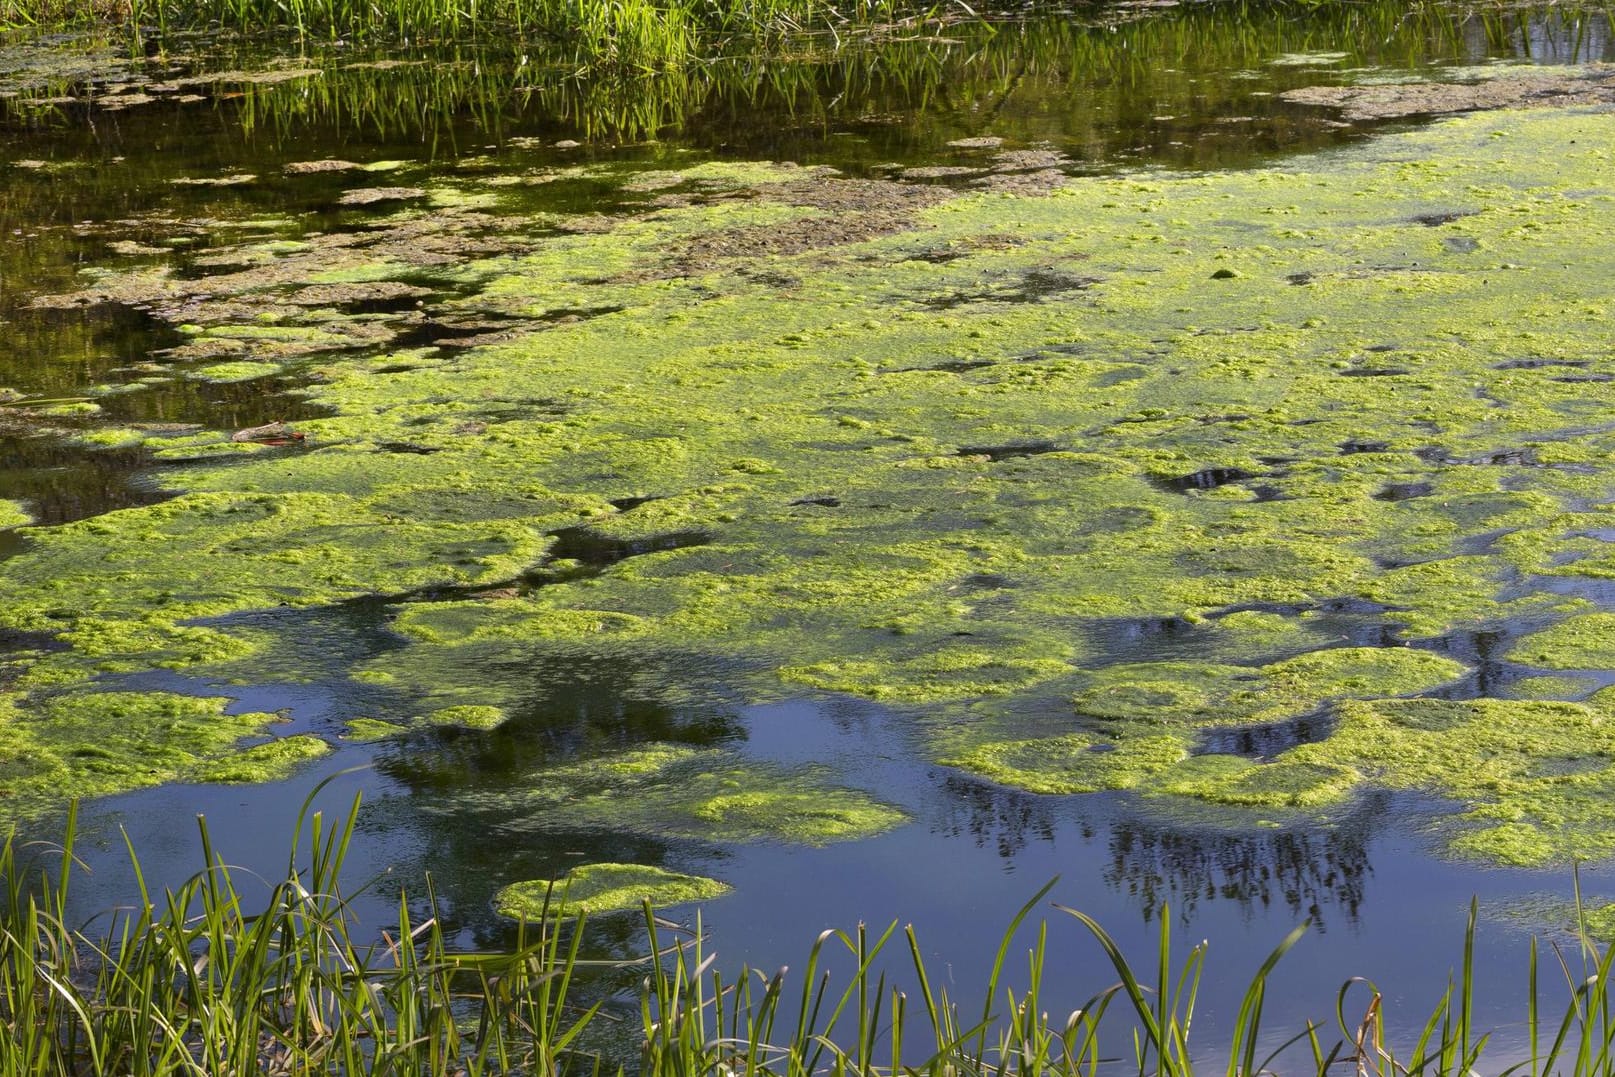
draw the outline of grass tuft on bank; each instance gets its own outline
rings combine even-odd
[[[1137,968],[1099,924],[1077,910],[1054,905],[1056,925],[1070,916],[1100,945],[1117,981],[1072,1010],[1041,992],[1051,924],[1037,924],[1021,988],[1009,986],[1007,972],[1015,937],[1054,886],[1049,882],[1011,919],[976,1008],[954,997],[928,967],[914,930],[824,932],[812,946],[800,974],[720,973],[699,932],[682,931],[643,904],[645,957],[594,962],[581,956],[586,914],[559,888],[544,896],[508,951],[457,951],[435,914],[420,920],[403,894],[394,925],[361,928],[339,881],[357,821],[358,801],[334,826],[305,806],[283,878],[254,910],[202,825],[203,869],[175,890],[150,891],[135,859],[138,893],[97,934],[69,923],[74,869],[72,815],[63,850],[32,864],[33,847],[9,837],[0,848],[0,1075],[349,1074],[641,1073],[649,1077],[862,1075],[1079,1077],[1125,1070],[1181,1077],[1224,1064],[1189,1044],[1189,1031],[1207,958],[1207,943],[1176,953],[1168,910],[1161,910],[1157,952]],[[1468,1074],[1482,1064],[1490,1039],[1474,1022],[1473,906],[1458,972],[1414,1043],[1398,1054],[1387,1038],[1382,994],[1371,983],[1347,980],[1333,1022],[1310,1023],[1279,1040],[1263,1029],[1268,976],[1306,930],[1299,926],[1270,953],[1244,991],[1225,1056],[1229,1075],[1308,1071],[1397,1077]],[[1528,965],[1527,1059],[1508,1073],[1605,1075],[1615,1072],[1615,997],[1608,988],[1615,948],[1600,948],[1584,933],[1579,954],[1555,953],[1569,997],[1557,1016],[1541,1006],[1535,945]],[[852,959],[854,970],[846,986],[834,986],[825,966]],[[1131,1042],[1132,1058],[1114,1058],[1114,1045]]]
[[[458,40],[492,34],[504,39],[552,38],[572,47],[581,62],[632,69],[655,70],[683,64],[730,38],[770,39],[807,30],[831,34],[950,22],[977,16],[962,0],[946,0],[930,8],[913,0],[859,0],[837,5],[818,0],[89,0],[0,0],[0,27],[111,23],[158,30],[223,27],[247,33],[286,31],[325,37],[371,36],[408,41]]]

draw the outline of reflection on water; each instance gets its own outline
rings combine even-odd
[[[1334,920],[1356,923],[1370,869],[1367,836],[1376,820],[1383,826],[1388,797],[1372,793],[1355,806],[1348,816],[1316,831],[1261,826],[1253,816],[1224,827],[1171,819],[1156,812],[1112,811],[1097,819],[1082,819],[1075,824],[1083,841],[1104,849],[1111,860],[1102,877],[1109,887],[1131,898],[1146,923],[1167,902],[1185,922],[1193,918],[1204,902],[1229,902],[1251,916],[1308,919],[1320,925]],[[951,838],[964,838],[1010,862],[1035,843],[1056,843],[1071,825],[1068,799],[1040,797],[959,777],[948,777],[944,783],[949,796],[934,831]]]
[[[0,325],[14,345],[0,354],[0,386],[35,400],[90,400],[101,410],[93,423],[236,429],[309,414],[294,392],[308,372],[223,386],[199,381],[166,351],[182,342],[168,326],[133,306],[116,303],[38,310],[33,297],[82,289],[86,273],[112,269],[196,281],[232,269],[208,256],[216,245],[366,229],[367,220],[336,205],[352,175],[285,168],[325,158],[509,174],[514,183],[498,213],[590,213],[646,202],[606,175],[527,185],[525,181],[581,164],[663,167],[690,162],[692,152],[831,165],[853,174],[897,175],[918,164],[960,173],[935,182],[971,184],[994,152],[1077,171],[1144,165],[1217,169],[1324,146],[1361,134],[1322,110],[1282,103],[1283,90],[1352,78],[1371,68],[1379,78],[1510,58],[1559,63],[1615,58],[1608,15],[1558,10],[1484,11],[1378,2],[1327,7],[1298,20],[1285,11],[1198,4],[1140,16],[1097,13],[951,26],[940,36],[847,45],[806,36],[782,54],[737,53],[645,77],[608,77],[556,62],[539,43],[382,50],[306,41],[295,58],[237,39],[112,40],[0,45],[0,293]],[[0,482],[0,496],[28,498],[47,523],[154,500],[155,483],[129,475],[142,459],[41,447],[26,439],[6,442],[18,473]],[[427,296],[376,312],[392,346],[445,344],[500,328],[496,323],[456,324],[443,280]],[[174,183],[243,176],[225,187]],[[13,415],[0,434],[20,437]]]
[[[911,720],[864,701],[806,699],[753,707],[659,701],[626,687],[645,672],[600,661],[589,675],[531,676],[538,689],[514,726],[485,734],[452,732],[349,750],[278,786],[164,787],[91,804],[82,825],[90,873],[78,895],[83,915],[110,907],[131,885],[116,827],[126,828],[150,879],[182,879],[200,863],[194,830],[175,822],[205,812],[217,847],[231,863],[272,878],[283,868],[285,843],[302,796],[328,778],[315,803],[330,817],[344,813],[356,791],[367,795],[349,878],[372,884],[355,906],[365,923],[386,923],[400,887],[420,897],[431,887],[435,912],[464,944],[510,946],[516,927],[493,913],[494,894],[511,881],[559,877],[578,862],[631,861],[711,875],[737,885],[737,893],[705,908],[705,923],[726,970],[795,964],[821,928],[911,921],[957,992],[984,982],[998,931],[1031,892],[1055,875],[1063,879],[1053,898],[1098,916],[1131,955],[1149,953],[1161,904],[1169,902],[1174,922],[1215,941],[1206,997],[1216,999],[1248,972],[1236,957],[1264,953],[1295,924],[1309,919],[1314,930],[1281,970],[1291,989],[1275,992],[1269,1014],[1276,1029],[1329,1014],[1335,985],[1351,973],[1393,982],[1416,1004],[1433,1003],[1456,956],[1464,905],[1474,893],[1497,912],[1569,887],[1555,872],[1498,873],[1430,859],[1417,830],[1432,808],[1406,796],[1372,794],[1310,827],[1269,827],[1253,816],[1195,823],[1131,795],[1043,797],[1002,789],[913,761]],[[617,744],[678,740],[737,748],[748,758],[776,763],[829,762],[850,786],[874,791],[910,813],[912,824],[874,839],[816,849],[767,842],[737,846],[603,831],[503,829],[496,812],[444,811],[468,789],[499,789],[543,761]],[[330,733],[355,713],[386,713],[386,691],[338,679],[225,687],[244,709],[286,706],[290,730]],[[359,604],[343,618],[282,613],[313,655],[328,641],[338,666],[362,649],[392,647],[377,611]],[[1071,1006],[1112,979],[1073,923],[1044,908],[1051,921],[1056,971],[1049,996]],[[1499,975],[1478,981],[1479,1013],[1490,1022],[1514,1011],[1523,953],[1518,932],[1489,924],[1479,950]],[[626,956],[642,942],[635,916],[599,917],[587,937],[591,954]],[[1216,1043],[1231,1016],[1212,1004],[1196,1034]],[[148,686],[207,693],[219,687],[165,674]],[[1606,871],[1584,877],[1590,892],[1615,885]],[[370,758],[371,769],[341,775],[358,758]]]
[[[1107,841],[1115,863],[1106,880],[1137,898],[1146,912],[1168,902],[1187,921],[1203,902],[1225,899],[1249,911],[1276,912],[1322,925],[1334,918],[1356,922],[1370,868],[1365,836],[1366,824],[1384,818],[1388,797],[1370,793],[1348,817],[1317,833],[1286,828],[1248,834],[1211,834],[1179,833],[1143,822],[1118,825]]]
[[[40,524],[64,523],[131,506],[156,503],[169,496],[137,476],[148,463],[145,451],[87,450],[38,436],[13,437],[0,434],[0,454],[8,463],[0,472],[0,499],[23,501]]]

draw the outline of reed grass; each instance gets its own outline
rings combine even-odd
[[[957,26],[1018,26],[1041,16],[1082,24],[1102,23],[1112,27],[1145,20],[1136,9],[1114,8],[1087,0],[1074,7],[1036,0],[1028,4],[975,0],[0,0],[0,28],[117,22],[142,31],[224,27],[250,34],[290,31],[304,38],[372,38],[413,43],[517,40],[537,48],[547,41],[569,48],[586,66],[653,72],[698,62],[740,41],[773,45],[804,36],[824,37],[837,48],[849,40],[876,41],[938,40]],[[1205,6],[1212,17],[1236,25],[1277,14],[1307,25],[1357,19],[1367,5],[1357,0],[1222,0]],[[1419,20],[1443,6],[1426,0],[1379,6],[1398,20]],[[1478,5],[1481,14],[1511,10],[1514,5]],[[1593,0],[1585,6],[1607,10],[1607,3]]]
[[[1043,993],[1051,923],[1037,921],[1020,988],[1009,986],[1010,953],[1055,883],[1051,881],[1022,906],[1002,935],[978,1003],[953,996],[931,972],[913,929],[826,931],[811,945],[801,972],[723,974],[699,927],[686,932],[644,907],[644,957],[594,962],[582,956],[585,922],[545,915],[522,927],[509,951],[465,952],[452,947],[427,895],[423,919],[400,894],[396,920],[373,934],[361,933],[340,879],[357,820],[358,803],[334,824],[305,807],[283,877],[253,909],[201,823],[203,868],[183,885],[157,893],[149,888],[132,849],[137,893],[98,933],[68,923],[75,862],[71,814],[64,845],[39,864],[13,835],[0,846],[0,1077],[45,1075],[514,1074],[675,1077],[1084,1077],[1123,1072],[1170,1077],[1220,1070],[1229,1077],[1281,1072],[1366,1077],[1458,1077],[1483,1071],[1491,1041],[1476,1023],[1473,903],[1458,968],[1415,1039],[1400,1056],[1387,1031],[1383,994],[1365,979],[1342,985],[1332,1024],[1309,1022],[1282,1039],[1265,1033],[1269,975],[1307,929],[1299,926],[1276,946],[1249,981],[1221,1051],[1201,1050],[1189,1037],[1209,950],[1203,942],[1177,955],[1166,908],[1148,965],[1135,965],[1103,927],[1078,910],[1053,905],[1055,929],[1072,917],[1097,942],[1116,981],[1068,1012]],[[1532,943],[1527,971],[1526,1057],[1502,1075],[1605,1077],[1615,1073],[1615,948],[1601,947],[1583,931],[1571,953],[1553,946],[1545,963]],[[1545,964],[1564,982],[1563,1010],[1547,1009],[1539,981]],[[606,1013],[639,1013],[612,1033]],[[851,962],[844,986],[834,986],[830,968]]]
[[[933,7],[920,0],[611,0],[88,0],[0,0],[0,28],[110,21],[164,32],[175,28],[225,27],[249,33],[292,31],[303,37],[375,37],[413,42],[545,37],[569,46],[591,66],[612,65],[631,70],[654,70],[691,62],[729,38],[772,39],[809,29],[830,33],[953,21],[974,15],[964,0],[941,0]]]

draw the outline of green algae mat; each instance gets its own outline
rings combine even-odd
[[[199,280],[146,264],[98,273],[62,303],[128,303],[173,326],[203,378],[224,382],[301,371],[310,409],[291,434],[98,429],[94,444],[151,451],[172,499],[54,527],[22,527],[25,549],[1,563],[0,629],[22,642],[0,660],[1,783],[12,812],[159,782],[271,779],[330,747],[312,735],[275,739],[275,715],[225,715],[222,701],[131,690],[126,677],[158,669],[246,684],[287,667],[286,640],[256,625],[261,611],[379,603],[397,644],[345,671],[378,701],[347,728],[353,740],[501,736],[530,703],[526,679],[552,665],[698,663],[706,675],[655,689],[763,700],[845,692],[911,713],[923,756],[975,778],[1052,796],[1125,789],[1183,816],[1254,828],[1301,816],[1324,824],[1372,789],[1416,790],[1452,802],[1434,837],[1452,855],[1533,865],[1615,853],[1615,719],[1609,579],[1615,578],[1615,309],[1615,113],[1567,109],[1478,114],[1253,172],[1068,178],[1035,154],[998,154],[955,188],[853,177],[784,165],[715,165],[614,177],[608,168],[442,179],[409,173],[368,232],[237,243]],[[504,808],[538,828],[595,827],[729,842],[846,840],[903,825],[903,813],[822,766],[756,768],[728,749],[649,744],[546,761],[514,776]],[[532,185],[637,184],[638,208],[615,216],[521,212]],[[451,287],[450,318],[398,339],[365,306]],[[0,505],[0,528],[27,524],[22,506]]]

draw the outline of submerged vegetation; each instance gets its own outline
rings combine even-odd
[[[523,922],[513,947],[500,951],[460,949],[437,915],[399,894],[396,923],[379,932],[358,922],[343,887],[344,863],[355,836],[358,803],[331,826],[316,812],[294,842],[283,878],[245,880],[214,848],[201,821],[203,868],[177,888],[147,891],[96,928],[72,925],[73,825],[55,866],[10,836],[0,848],[0,1073],[20,1077],[104,1074],[374,1074],[639,1073],[651,1077],[847,1074],[1081,1077],[1119,1071],[1180,1076],[1225,1067],[1188,1038],[1211,945],[1175,952],[1171,914],[1162,908],[1156,953],[1126,955],[1102,926],[1078,910],[1055,905],[1056,922],[1037,921],[1022,980],[1012,970],[1022,932],[1055,884],[1045,886],[1010,920],[985,983],[960,988],[923,950],[913,928],[822,932],[800,970],[725,972],[696,924],[693,933],[651,909],[719,898],[723,884],[632,865],[595,865],[560,883],[527,883],[500,896],[501,910]],[[1600,948],[1584,931],[1541,978],[1565,981],[1563,1011],[1544,999],[1535,940],[1528,955],[1523,1032],[1494,1045],[1474,1011],[1476,917],[1472,908],[1458,967],[1420,1032],[1403,1043],[1378,987],[1362,980],[1342,986],[1335,1014],[1276,1031],[1267,1017],[1269,977],[1307,929],[1292,930],[1251,975],[1233,1018],[1226,1073],[1303,1072],[1462,1077],[1502,1056],[1523,1076],[1605,1077],[1615,1070],[1615,1026],[1608,1017],[1615,948]],[[594,959],[587,945],[589,918],[638,909],[646,928],[639,957]],[[1073,948],[1088,949],[1099,990],[1082,1002],[1050,997],[1043,985],[1048,961],[1069,961]],[[1076,942],[1059,933],[1071,918],[1081,925]]]

